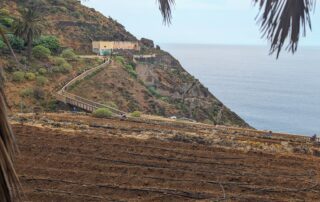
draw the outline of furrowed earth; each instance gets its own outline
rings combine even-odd
[[[24,201],[255,201],[320,201],[320,170],[319,145],[312,143],[308,137],[280,134],[274,134],[270,135],[263,131],[216,126],[152,117],[145,117],[123,121],[116,119],[98,119],[82,114],[44,114],[37,116],[31,114],[17,115],[11,118],[14,131],[16,135],[20,150],[20,154],[15,162],[18,174],[22,184],[24,195]]]

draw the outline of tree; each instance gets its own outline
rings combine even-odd
[[[44,28],[43,20],[41,16],[36,7],[32,7],[24,9],[21,13],[21,17],[15,24],[15,34],[25,40],[27,44],[28,59],[30,60],[31,59],[32,51],[33,41],[39,38]]]
[[[290,40],[286,49],[294,54],[297,50],[298,44],[301,33],[305,36],[307,27],[311,28],[311,20],[310,13],[315,6],[315,0],[252,0],[259,5],[261,12],[261,16],[257,18],[261,25],[261,31],[264,37],[266,37],[271,43],[270,53],[276,53],[278,57],[286,41],[286,40]],[[159,8],[162,14],[164,19],[164,23],[169,24],[171,23],[171,8],[175,1],[176,0],[158,0],[159,4]]]

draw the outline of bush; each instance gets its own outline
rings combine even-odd
[[[53,59],[53,63],[57,66],[60,66],[68,62],[63,58],[61,57],[56,57]]]
[[[29,72],[25,74],[25,78],[30,81],[32,81],[36,79],[36,75],[33,73]]]
[[[51,54],[51,53],[50,49],[47,48],[41,45],[39,45],[35,46],[32,50],[32,53],[34,57],[41,60],[44,59],[48,59]]]
[[[23,55],[19,61],[21,64],[26,65],[27,63],[28,62],[26,57],[24,56]]]
[[[118,109],[117,103],[116,105],[114,102],[110,101],[108,102],[106,102],[105,105],[109,106],[115,109]]]
[[[131,116],[134,117],[141,117],[141,112],[137,111],[135,111],[131,113]]]
[[[72,70],[72,66],[68,63],[64,63],[64,64],[60,66],[60,72],[63,73],[68,73]]]
[[[125,68],[132,77],[137,78],[137,74],[135,70],[132,65],[128,64],[123,65],[125,66]]]
[[[149,93],[150,93],[154,96],[158,98],[162,97],[161,96],[158,91],[157,91],[155,87],[151,86],[149,86],[148,89]]]
[[[8,34],[7,37],[9,41],[12,48],[16,50],[23,50],[24,48],[24,40],[12,34]]]
[[[20,96],[24,98],[27,97],[31,97],[32,96],[34,92],[33,93],[33,89],[29,88],[25,89],[24,89],[20,91]]]
[[[1,24],[7,27],[12,27],[14,20],[12,18],[8,17],[3,17],[5,18],[0,19],[0,24]]]
[[[38,76],[36,81],[37,85],[42,86],[43,86],[48,83],[48,79],[46,77],[42,76]]]
[[[53,36],[41,36],[40,39],[38,39],[35,43],[35,45],[41,45],[49,49],[50,49],[50,51],[57,53],[59,50],[61,46],[60,47],[60,43],[57,37]]]
[[[112,115],[112,113],[109,109],[105,108],[100,108],[98,109],[93,112],[93,116],[99,118],[110,118]]]
[[[40,88],[34,88],[33,93],[34,98],[38,100],[43,100],[45,97],[45,92]]]
[[[61,55],[61,56],[67,60],[75,60],[77,56],[76,55],[72,49],[67,49],[63,51]]]
[[[47,74],[47,69],[43,68],[40,68],[38,71],[40,75],[44,75]]]
[[[55,66],[52,68],[52,72],[56,73],[60,73],[60,68],[61,67]]]
[[[115,58],[116,62],[120,63],[125,64],[125,58],[121,56],[116,56]]]
[[[20,71],[17,71],[13,73],[13,81],[17,82],[21,82],[25,80],[25,73]]]

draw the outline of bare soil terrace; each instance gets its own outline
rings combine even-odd
[[[270,137],[264,135],[265,132],[232,128],[216,127],[207,125],[165,120],[133,120],[121,121],[117,119],[97,119],[82,115],[66,114],[46,114],[34,120],[32,115],[26,115],[12,118],[13,128],[19,144],[20,154],[16,162],[17,171],[23,186],[25,201],[207,201],[320,201],[320,158],[316,156],[319,148],[306,137],[275,134]]]

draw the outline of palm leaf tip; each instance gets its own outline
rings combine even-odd
[[[263,37],[266,37],[271,43],[270,54],[276,53],[278,58],[281,51],[287,40],[290,40],[286,48],[289,52],[296,53],[299,41],[301,35],[305,36],[308,28],[311,30],[311,19],[310,14],[315,6],[315,0],[254,0],[255,3],[259,4],[261,15],[258,19],[261,24],[261,30]]]
[[[158,0],[159,6],[159,10],[160,10],[163,17],[163,20],[165,24],[171,24],[172,14],[172,6],[174,5],[175,1],[176,0]]]

